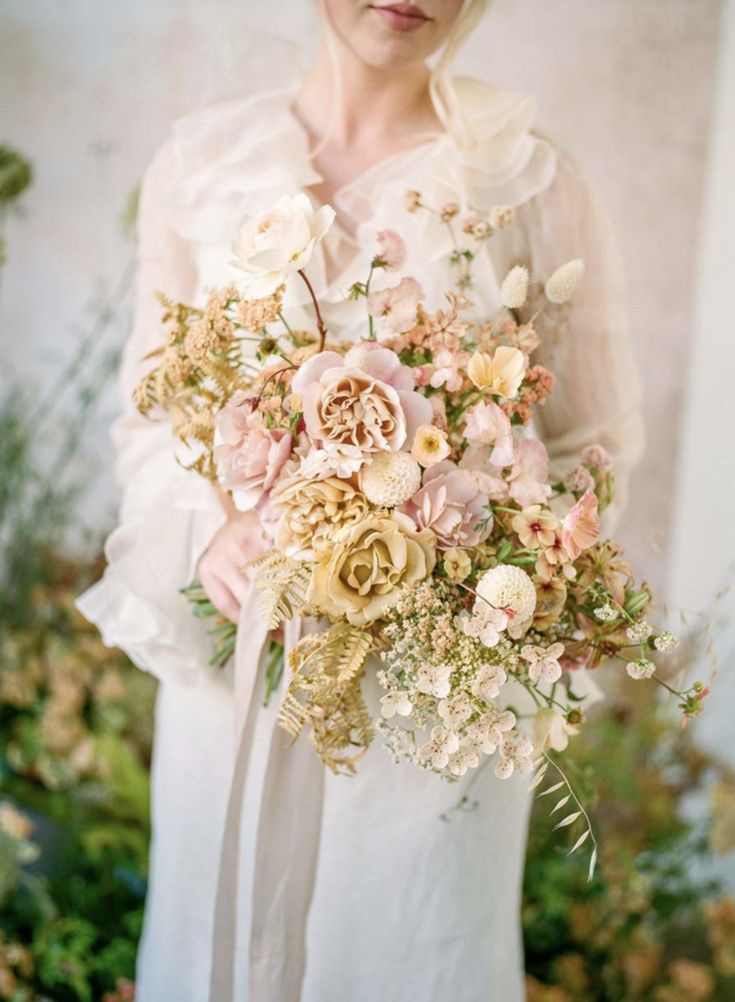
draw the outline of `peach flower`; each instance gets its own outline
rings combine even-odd
[[[431,425],[421,425],[416,432],[411,450],[412,457],[423,467],[430,467],[447,458],[451,450],[445,431]]]
[[[576,560],[583,550],[592,545],[598,537],[599,533],[598,502],[594,492],[587,490],[569,511],[563,520],[562,537],[562,545],[571,559]]]
[[[410,516],[419,529],[431,529],[436,536],[438,549],[475,546],[489,535],[493,521],[488,516],[488,496],[480,491],[473,476],[448,460],[435,465],[425,474],[423,487],[399,510]],[[480,529],[479,523],[484,519],[488,519]]]
[[[240,391],[218,415],[215,434],[219,442],[214,451],[219,481],[225,489],[231,491],[234,504],[242,512],[256,507],[275,482],[291,452],[292,438],[290,431],[282,428],[267,428],[260,414],[253,410],[253,398]]]
[[[522,382],[526,367],[526,359],[522,352],[515,348],[506,346],[499,346],[492,356],[477,350],[471,358],[467,370],[469,377],[478,389],[488,389],[492,393],[509,399],[515,396]]]
[[[292,389],[303,396],[303,411],[307,434],[319,451],[338,460],[342,456],[349,456],[356,469],[371,453],[409,448],[417,428],[431,420],[432,410],[428,400],[413,390],[413,375],[408,367],[403,366],[395,353],[386,348],[357,345],[344,357],[332,351],[321,352],[305,362],[293,379]]]

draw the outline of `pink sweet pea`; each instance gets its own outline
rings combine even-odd
[[[470,444],[465,451],[459,463],[461,469],[465,469],[472,475],[479,488],[493,500],[499,502],[507,500],[508,494],[508,486],[502,475],[502,468],[494,465],[490,462],[491,446]]]
[[[439,388],[444,385],[449,392],[458,392],[462,387],[464,380],[457,369],[467,364],[468,356],[466,352],[452,352],[447,349],[441,349],[434,355],[434,371],[430,380],[430,385],[434,388]]]
[[[397,286],[372,292],[368,295],[367,303],[369,314],[376,319],[380,333],[387,335],[404,334],[416,324],[416,313],[418,304],[423,297],[423,292],[418,282],[413,277],[404,277]]]
[[[562,535],[562,544],[570,559],[576,560],[583,550],[592,545],[598,537],[599,533],[598,503],[596,495],[591,491],[586,491],[569,511],[563,520]]]
[[[397,270],[403,267],[406,259],[406,246],[401,236],[393,230],[388,229],[378,232],[377,237],[379,251],[377,256],[379,263],[388,270]]]
[[[548,455],[543,443],[537,439],[524,437],[517,442],[515,459],[510,474],[507,478],[510,496],[516,503],[525,508],[533,504],[545,503],[551,492],[551,488],[547,483],[549,471]]]
[[[470,443],[490,445],[494,446],[489,460],[500,468],[509,465],[513,462],[513,438],[510,420],[504,411],[496,404],[492,402],[488,403],[481,402],[474,406],[466,415],[465,436]]]

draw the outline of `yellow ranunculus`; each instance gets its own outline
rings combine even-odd
[[[478,351],[473,354],[467,368],[467,373],[474,384],[480,389],[488,389],[492,393],[507,398],[515,397],[525,374],[526,359],[522,352],[515,348],[507,346],[499,346],[492,355]]]

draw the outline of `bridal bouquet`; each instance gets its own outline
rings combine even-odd
[[[613,541],[600,538],[599,515],[613,498],[611,459],[600,445],[589,445],[563,481],[550,483],[547,451],[532,430],[532,415],[553,389],[554,375],[532,359],[540,340],[531,320],[519,319],[530,292],[527,269],[514,266],[501,285],[502,311],[480,323],[468,320],[472,262],[479,245],[513,222],[511,210],[498,208],[487,218],[461,213],[458,205],[427,206],[418,192],[407,193],[407,211],[434,213],[452,234],[455,287],[435,314],[424,309],[421,285],[411,276],[376,288],[378,273],[402,270],[406,246],[393,230],[379,233],[369,273],[348,292],[366,305],[364,340],[352,344],[329,336],[305,266],[335,217],[329,206],[315,211],[306,195],[285,196],[266,214],[243,223],[233,245],[233,263],[244,272],[244,284],[213,291],[202,310],[161,297],[167,334],[155,367],[137,389],[137,404],[145,415],[161,408],[172,415],[174,433],[187,445],[189,465],[227,491],[238,510],[257,510],[270,546],[246,567],[271,630],[293,616],[315,617],[323,628],[302,638],[288,654],[289,679],[278,719],[294,738],[305,728],[321,760],[334,771],[352,771],[378,729],[392,755],[449,778],[459,777],[492,755],[499,778],[545,768],[544,751],[563,749],[583,723],[583,709],[573,687],[574,670],[617,658],[632,679],[657,679],[656,658],[676,646],[676,638],[646,619],[652,600]],[[286,281],[304,281],[315,310],[316,331],[293,330],[282,307]],[[544,284],[545,310],[570,299],[583,275],[582,261],[563,264]],[[378,724],[372,720],[361,690],[366,671],[374,671],[384,692]],[[699,682],[687,690],[674,690],[686,720],[699,712],[706,691]],[[188,594],[207,613],[215,612],[195,585]],[[217,628],[231,648],[234,626],[221,622]]]

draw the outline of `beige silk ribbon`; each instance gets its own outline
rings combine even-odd
[[[309,744],[303,740],[290,747],[287,734],[275,722],[271,732],[257,821],[252,891],[247,1002],[299,1002],[306,963],[306,931],[316,872],[320,835],[324,778],[323,767]],[[236,1002],[236,972],[242,817],[249,774],[267,656],[267,630],[261,618],[253,588],[240,616],[236,646],[234,687],[239,736],[222,843],[215,907],[209,1002]],[[298,619],[284,623],[285,657],[304,632],[311,632],[316,624]]]

